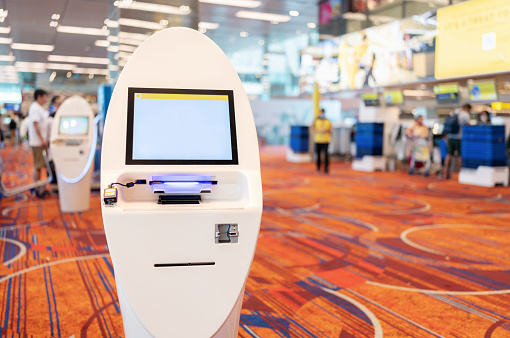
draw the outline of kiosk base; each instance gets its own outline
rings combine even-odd
[[[462,168],[459,174],[459,183],[463,184],[479,186],[486,187],[494,187],[498,185],[508,186],[509,182],[509,167],[496,167],[480,166],[476,169]]]
[[[295,163],[305,163],[312,162],[312,155],[309,153],[297,153],[290,149],[287,150],[286,158],[288,162]]]
[[[91,171],[89,171],[78,183],[66,183],[59,175],[61,174],[57,171],[57,180],[60,205],[61,211],[66,213],[79,212],[83,212],[90,209]]]
[[[145,328],[136,315],[126,298],[122,285],[116,280],[117,287],[119,298],[119,303],[121,308],[125,337],[128,338],[153,338],[154,336]],[[244,286],[229,316],[214,335],[210,338],[237,338],[241,311],[244,294]]]
[[[360,159],[353,160],[352,165],[352,169],[357,171],[372,172],[377,170],[384,171],[386,165],[385,156],[364,156]]]

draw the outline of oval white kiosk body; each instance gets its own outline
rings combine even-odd
[[[76,95],[65,100],[56,113],[53,122],[50,138],[50,150],[55,165],[61,212],[76,212],[87,211],[90,207],[91,176],[92,172],[91,166],[94,157],[96,138],[97,133],[94,127],[94,115],[89,103],[83,98]]]
[[[236,337],[243,298],[244,287],[255,251],[262,213],[262,191],[257,136],[249,101],[239,77],[226,56],[216,44],[203,34],[187,28],[171,28],[159,32],[146,40],[129,59],[115,87],[106,118],[103,141],[101,175],[103,221],[113,264],[126,337]]]

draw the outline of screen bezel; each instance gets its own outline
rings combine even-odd
[[[234,97],[233,90],[212,90],[190,89],[150,88],[142,88],[128,87],[128,94],[127,118],[126,139],[126,147],[125,164],[128,165],[239,165],[235,118]],[[181,94],[204,95],[227,95],[229,104],[230,130],[231,140],[232,160],[180,160],[176,159],[172,160],[148,159],[133,159],[133,142],[134,120],[134,99],[135,93]]]
[[[59,120],[58,129],[58,133],[59,135],[72,136],[86,136],[89,134],[90,124],[90,117],[81,115],[79,116],[63,115],[65,116],[60,116]],[[75,134],[71,133],[65,133],[61,132],[61,130],[63,119],[68,118],[78,118],[76,117],[83,118],[87,118],[87,131],[84,133]]]

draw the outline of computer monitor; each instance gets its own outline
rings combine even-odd
[[[442,85],[434,86],[434,92],[436,95],[436,99],[438,104],[455,104],[459,103],[459,88],[457,84],[451,84],[449,85]]]
[[[470,100],[472,103],[491,102],[498,100],[498,95],[495,81],[486,81],[480,82],[472,83],[468,85],[469,95]]]
[[[380,105],[379,100],[379,94],[377,93],[365,93],[361,94],[362,101],[363,100],[366,107],[373,107],[378,106]]]
[[[128,115],[126,149],[126,165],[233,165],[238,164],[238,158],[236,132],[233,90],[162,89],[148,88],[128,88]]]
[[[385,91],[383,94],[384,99],[387,105],[399,105],[403,104],[404,100],[403,94],[401,90],[395,90],[391,91]]]
[[[59,124],[59,135],[67,135],[82,136],[88,134],[89,124],[89,117],[85,116],[61,116]]]

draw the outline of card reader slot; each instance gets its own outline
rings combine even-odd
[[[167,267],[180,267],[199,266],[211,266],[215,265],[215,262],[190,262],[186,263],[164,263],[154,264],[155,269],[156,268]]]
[[[199,195],[159,195],[158,204],[166,205],[171,204],[181,204],[179,205],[188,204],[200,204],[201,202],[201,196]]]

